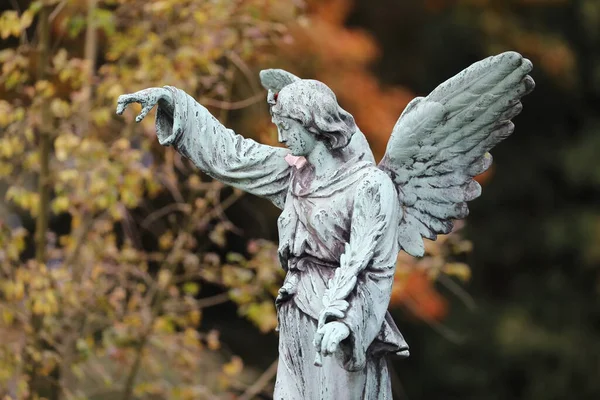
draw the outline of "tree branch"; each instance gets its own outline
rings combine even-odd
[[[151,310],[151,316],[140,339],[136,349],[136,355],[133,363],[125,381],[122,400],[131,400],[133,392],[135,381],[141,367],[144,352],[147,345],[153,332],[155,322],[159,315],[162,308],[164,299],[173,280],[173,273],[177,265],[177,261],[173,260],[174,256],[182,251],[188,236],[195,226],[194,221],[197,215],[193,214],[189,218],[187,223],[177,237],[171,250],[164,260],[159,271],[165,270],[170,272],[169,277],[163,288],[156,285],[156,291],[153,292],[150,298]]]
[[[249,387],[237,400],[250,400],[254,398],[254,396],[261,392],[268,383],[273,379],[276,374],[278,366],[278,360],[275,360],[263,373],[256,381],[256,382]]]
[[[240,101],[232,102],[223,101],[207,98],[201,98],[200,103],[206,106],[213,107],[226,110],[236,110],[244,108],[254,104],[261,100],[266,99],[265,93],[259,93],[254,95],[249,98]]]
[[[141,225],[144,229],[148,229],[149,226],[156,220],[174,211],[180,211],[185,214],[190,214],[192,207],[188,204],[176,203],[172,203],[155,211],[150,214],[142,221]]]
[[[36,241],[36,260],[40,263],[46,263],[46,234],[48,227],[48,221],[50,194],[50,162],[49,158],[51,150],[51,133],[49,130],[51,123],[51,117],[49,107],[49,102],[45,102],[41,107],[41,121],[39,134],[40,140],[38,149],[40,161],[40,171],[38,184],[39,204],[38,214],[36,220],[35,243]],[[50,8],[44,6],[40,12],[38,24],[39,43],[38,44],[38,63],[37,80],[40,81],[47,79],[47,66],[50,60],[49,49],[50,44],[49,17]]]
[[[50,154],[52,146],[50,127],[52,122],[48,101],[44,101],[41,107],[41,122],[39,130],[39,147],[38,147],[40,167],[38,182],[39,207],[37,216],[34,240],[35,244],[35,259],[40,264],[45,264],[47,260],[47,240],[46,236],[48,228],[50,193]],[[37,49],[38,55],[37,82],[42,81],[48,78],[47,68],[50,63],[50,27],[49,20],[50,6],[44,6],[40,10],[37,29],[38,39]],[[31,365],[31,386],[34,393],[38,391],[43,385],[38,363],[30,359]],[[33,316],[32,321],[34,346],[44,347],[44,342],[38,339],[43,323],[43,316]],[[59,395],[58,387],[54,386],[49,400],[57,400]]]

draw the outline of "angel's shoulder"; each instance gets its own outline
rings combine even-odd
[[[396,189],[392,180],[388,174],[374,165],[366,167],[366,170],[358,185],[356,192],[356,196],[362,196],[368,193],[378,193],[384,196],[392,195],[396,193]]]

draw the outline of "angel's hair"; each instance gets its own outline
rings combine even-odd
[[[346,147],[357,129],[353,116],[339,106],[335,95],[329,87],[320,81],[301,79],[286,86],[278,93],[270,112],[274,118],[279,117],[289,118],[297,121],[303,125],[305,129],[314,134],[318,139],[323,140],[330,150],[336,150]]]

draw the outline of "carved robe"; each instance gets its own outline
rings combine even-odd
[[[316,400],[391,399],[391,389],[385,356],[391,352],[406,356],[409,349],[387,310],[398,251],[397,229],[401,213],[396,190],[390,178],[375,166],[370,157],[359,155],[350,160],[331,177],[315,179],[315,172],[310,164],[298,169],[285,162],[286,149],[270,147],[242,137],[221,125],[206,109],[185,93],[175,88],[169,88],[174,93],[175,103],[174,115],[159,107],[156,124],[160,144],[174,146],[180,153],[193,161],[197,167],[217,180],[269,199],[283,211],[278,221],[280,239],[279,256],[287,275],[277,303],[280,335],[278,372],[274,396],[275,400]],[[359,274],[354,288],[345,300],[350,304],[343,317],[337,320],[347,325],[351,333],[334,356],[324,358],[322,367],[313,366],[315,351],[313,342],[319,316],[323,308],[323,297],[340,264],[341,255],[352,251],[360,256],[363,248],[372,249],[364,254],[366,266]],[[382,221],[373,233],[375,219]]]

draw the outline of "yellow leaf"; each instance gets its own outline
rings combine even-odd
[[[94,122],[97,126],[105,126],[110,120],[112,116],[112,109],[110,110],[107,108],[100,108],[92,111],[92,118]]]
[[[55,214],[59,214],[68,210],[69,206],[69,201],[68,197],[64,196],[59,196],[53,200],[52,205],[52,210]]]
[[[161,13],[170,9],[171,9],[171,5],[169,1],[155,1],[154,3],[149,6],[151,12],[158,13],[156,14]]]
[[[85,376],[85,374],[82,368],[77,364],[71,364],[71,370],[75,376],[81,379]]]
[[[21,15],[20,22],[20,30],[23,30],[28,28],[32,24],[33,20],[33,11],[31,10],[27,10]]]
[[[172,333],[175,331],[175,327],[172,321],[164,317],[160,317],[162,318],[157,318],[154,325],[154,329],[158,332],[167,333]]]
[[[219,333],[219,332],[215,330],[211,330],[208,334],[206,338],[207,344],[209,349],[215,351],[219,349],[220,348]]]
[[[442,269],[442,271],[448,275],[452,276],[456,276],[464,282],[469,281],[471,277],[471,271],[468,265],[463,263],[446,263]]]
[[[103,269],[101,265],[97,265],[92,269],[91,278],[93,280],[95,280],[99,278],[103,273]]]
[[[183,343],[187,346],[192,347],[196,347],[200,346],[199,335],[197,331],[195,329],[187,328],[184,332],[184,336]]]
[[[35,137],[33,129],[31,127],[27,127],[24,131],[24,135],[28,142],[33,143]]]
[[[5,127],[9,125],[9,124],[13,122],[12,114],[13,110],[12,106],[7,101],[1,100],[0,101],[0,127]]]
[[[35,87],[36,93],[37,91],[40,96],[47,98],[53,96],[55,93],[55,89],[54,85],[50,82],[46,80],[41,80],[36,82]]]
[[[53,290],[47,290],[45,294],[46,299],[48,306],[49,313],[55,314],[54,313],[58,312],[58,302],[55,294]]]
[[[240,374],[243,368],[243,363],[240,357],[236,356],[233,356],[230,362],[226,363],[223,367],[223,371],[226,375],[230,377],[234,377]]]
[[[171,273],[168,271],[163,269],[159,272],[158,277],[158,284],[161,288],[165,288],[169,283],[171,279]]]
[[[33,314],[38,315],[42,315],[47,313],[47,307],[43,302],[38,299],[34,299],[33,302],[32,310]]]
[[[79,146],[80,142],[80,138],[72,133],[66,133],[58,136],[56,139],[54,144],[55,148],[55,152],[56,156],[59,161],[66,161],[66,160],[75,147]]]
[[[99,177],[94,179],[93,180],[90,185],[89,190],[90,194],[95,195],[105,194],[105,193],[108,188],[107,181]]]
[[[166,233],[162,235],[159,239],[159,248],[162,250],[167,250],[171,248],[173,244],[173,234],[169,231],[166,232]]]
[[[19,36],[21,31],[20,20],[17,11],[12,10],[8,10],[3,12],[0,16],[0,36],[2,39],[6,39],[12,35]]]
[[[12,141],[8,140],[3,140],[1,145],[0,148],[0,155],[5,158],[10,158],[13,156],[14,150],[13,146]]]
[[[55,68],[60,71],[61,70],[66,66],[67,62],[68,55],[67,51],[63,48],[61,48],[54,57],[53,59],[53,63]]]
[[[14,314],[11,310],[4,308],[2,311],[2,318],[4,322],[6,325],[10,325],[13,323],[14,319]]]
[[[77,214],[76,214],[72,216],[71,225],[71,229],[73,230],[77,229],[80,225],[81,221],[81,217]]]
[[[201,316],[201,312],[198,310],[193,310],[189,312],[188,317],[190,321],[190,322],[193,326],[197,326],[200,324]],[[210,348],[210,343],[209,346]]]
[[[67,118],[71,113],[71,109],[69,103],[63,100],[59,99],[53,99],[50,104],[50,109],[54,116],[58,118]]]
[[[75,169],[66,169],[58,172],[58,176],[59,180],[66,182],[71,181],[77,178],[79,174],[79,172]]]
[[[248,308],[247,315],[250,320],[264,333],[271,331],[277,326],[277,318],[275,309],[271,301],[266,301],[258,304],[251,304]]]
[[[10,163],[0,163],[0,178],[6,177],[10,176],[13,171],[14,168],[12,164]]]
[[[22,300],[24,297],[25,292],[25,288],[23,282],[19,281],[17,281],[16,283],[15,281],[13,288],[12,299],[18,301]]]
[[[112,150],[120,151],[124,151],[129,149],[130,147],[130,142],[128,139],[124,138],[120,138],[114,142],[112,146]]]
[[[203,24],[208,21],[208,17],[206,13],[202,11],[195,11],[193,14],[195,21],[199,24]]]
[[[27,169],[32,170],[39,170],[39,164],[40,166],[39,159],[39,152],[33,152],[25,155],[24,165]]]

